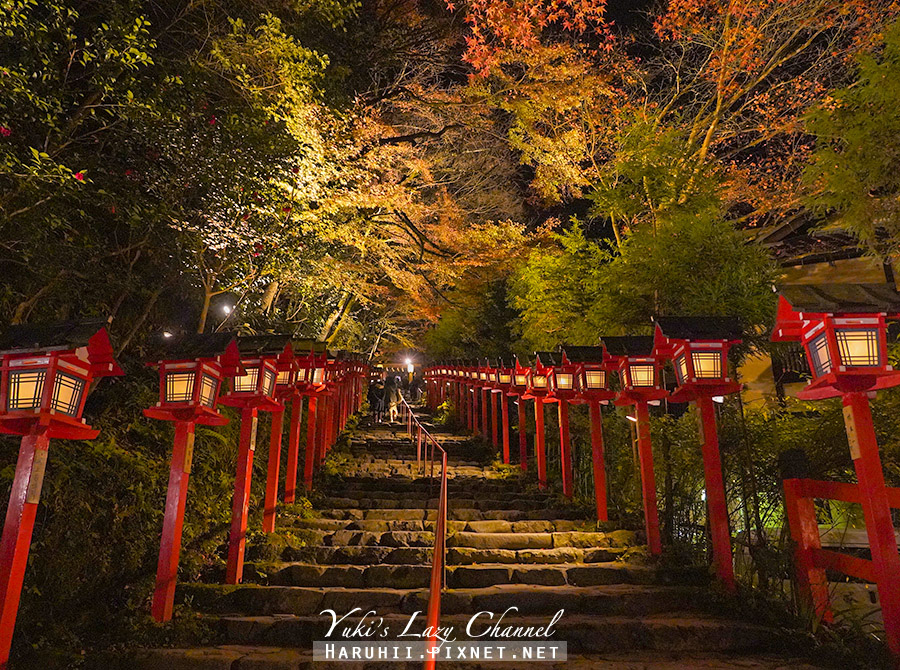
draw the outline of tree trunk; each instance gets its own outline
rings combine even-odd
[[[205,331],[206,323],[208,317],[211,300],[213,293],[210,287],[204,287],[204,299],[198,324],[197,333],[202,333]]]
[[[337,332],[341,321],[352,301],[352,295],[346,290],[342,296],[337,307],[331,314],[326,321],[321,330],[318,337],[318,341],[323,342],[329,342]]]
[[[274,302],[280,288],[280,284],[277,279],[273,279],[269,284],[262,298],[262,309],[264,313],[269,314],[274,304]]]

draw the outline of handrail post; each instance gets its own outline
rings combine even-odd
[[[785,479],[783,483],[785,502],[785,509],[791,537],[795,544],[794,559],[794,567],[802,601],[812,608],[817,618],[829,623],[833,621],[826,574],[824,569],[816,567],[814,563],[814,554],[817,549],[822,549],[813,500],[802,495],[802,479]]]

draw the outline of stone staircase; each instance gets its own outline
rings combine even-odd
[[[813,668],[801,660],[785,658],[786,637],[773,629],[717,615],[703,574],[695,570],[656,567],[648,561],[638,533],[591,521],[582,510],[566,506],[485,463],[484,450],[464,438],[438,433],[450,456],[447,589],[442,598],[441,626],[454,625],[458,639],[466,639],[466,624],[476,612],[504,613],[503,626],[546,626],[559,610],[566,610],[556,624],[553,639],[568,642],[568,662],[542,663],[541,667],[630,669],[719,668]],[[415,612],[422,612],[407,629],[419,633],[424,627],[437,501],[435,483],[417,476],[414,450],[400,427],[370,427],[355,434],[344,457],[343,474],[323,483],[312,518],[279,516],[279,526],[301,534],[307,546],[283,548],[278,561],[247,563],[243,585],[180,584],[178,598],[199,612],[214,639],[194,648],[136,650],[103,660],[102,668],[186,670],[296,670],[309,667],[372,668],[421,667],[421,663],[312,662],[312,642],[325,639],[331,620],[322,610],[331,609],[341,616],[359,607],[340,627],[373,621],[373,609],[394,640]],[[524,663],[439,661],[439,667],[522,668]]]

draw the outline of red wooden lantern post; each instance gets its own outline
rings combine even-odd
[[[497,362],[490,359],[485,359],[481,373],[483,388],[486,400],[486,404],[489,409],[490,419],[490,427],[491,443],[495,449],[499,449],[499,414],[496,402],[497,394]],[[487,423],[485,423],[485,430],[487,435]]]
[[[888,363],[886,345],[886,319],[900,319],[900,294],[889,285],[810,285],[782,286],[772,341],[799,341],[804,348],[812,374],[812,382],[798,394],[799,399],[812,400],[841,396],[847,435],[858,483],[854,496],[862,507],[871,553],[871,576],[877,583],[888,648],[900,659],[900,560],[891,513],[891,504],[886,486],[868,399],[878,390],[900,385],[900,371],[893,370]],[[797,511],[804,499],[791,501],[787,491],[824,483],[803,479],[785,480],[791,534],[798,547],[797,568],[801,570],[800,549],[804,541],[804,520]],[[854,575],[851,562],[832,555],[830,565]],[[815,604],[820,615],[827,615],[822,606],[828,601],[822,594],[807,593],[806,597]],[[816,522],[814,518],[805,520],[810,527]]]
[[[22,436],[0,548],[0,669],[7,666],[31,540],[51,438],[72,439],[94,439],[100,432],[91,428],[81,419],[88,391],[95,378],[124,374],[114,360],[104,320],[81,321],[40,326],[25,325],[13,326],[0,339],[0,432]]]
[[[515,361],[513,376],[513,382],[510,395],[517,397],[516,403],[517,407],[517,424],[520,458],[520,467],[524,473],[528,468],[527,451],[528,444],[527,429],[527,423],[525,402],[529,379],[531,371],[530,366],[523,365],[517,357]]]
[[[648,545],[651,554],[658,555],[662,549],[659,524],[650,430],[649,403],[657,403],[668,394],[662,385],[660,362],[653,354],[654,336],[603,337],[602,339],[611,363],[617,367],[622,388],[614,402],[618,405],[634,405],[636,414],[638,452],[641,472],[642,494]]]
[[[549,384],[548,379],[551,369],[546,367],[537,359],[529,371],[527,392],[523,399],[533,399],[535,416],[535,455],[538,484],[539,488],[543,489],[547,488],[546,458],[544,412],[544,403],[549,391]]]
[[[512,386],[514,370],[514,366],[512,362],[499,359],[496,365],[494,392],[498,397],[500,407],[502,436],[501,441],[501,448],[503,463],[510,464],[510,437],[509,404],[508,400]]]
[[[477,365],[474,361],[469,361],[466,366],[467,384],[467,391],[470,400],[469,409],[469,430],[475,435],[479,435],[478,424],[478,419],[479,405],[478,401],[479,391],[477,384],[478,376]]]
[[[706,495],[713,552],[713,561],[718,579],[730,591],[736,590],[728,512],[713,399],[740,391],[740,384],[729,377],[727,353],[730,347],[742,341],[740,325],[736,319],[724,317],[660,317],[656,319],[655,352],[660,358],[672,360],[678,386],[669,398],[670,402],[695,401],[700,419]]]
[[[325,368],[327,361],[327,353],[324,349],[320,352],[314,352],[306,364],[310,366],[307,371],[307,384],[303,390],[303,394],[308,397],[307,406],[307,433],[304,460],[304,486],[307,491],[311,491],[314,472],[317,465],[317,458],[319,453],[318,438],[320,421],[319,416],[319,397],[325,392]]]
[[[169,621],[172,616],[180,552],[184,514],[193,454],[195,425],[223,426],[229,421],[215,410],[222,380],[244,373],[233,333],[212,334],[193,334],[163,339],[161,344],[160,359],[150,364],[159,370],[159,400],[154,407],[143,410],[146,417],[175,422],[175,433],[155,586],[151,609],[152,615],[157,622]]]
[[[576,398],[575,385],[575,378],[576,366],[570,363],[561,353],[551,352],[536,352],[536,360],[547,372],[549,393],[547,397],[547,402],[557,402],[560,445],[560,458],[563,493],[565,497],[572,498],[574,491],[574,473],[571,454],[571,444],[569,420],[569,402]]]
[[[488,379],[489,375],[489,369],[484,361],[477,362],[477,376],[475,384],[476,394],[479,398],[480,414],[479,433],[487,440],[489,436],[489,407],[490,391]],[[476,415],[476,421],[479,421],[479,417]]]
[[[607,492],[601,406],[614,398],[616,394],[609,389],[607,369],[609,365],[603,347],[574,347],[566,346],[562,348],[564,359],[575,366],[575,384],[576,402],[588,404],[591,427],[591,439],[596,511],[598,521],[608,521]]]
[[[276,382],[276,395],[284,402],[291,401],[291,409],[285,481],[284,502],[290,504],[295,502],[299,464],[299,449],[303,402],[307,390],[309,386],[313,368],[316,343],[311,340],[298,340],[293,342],[295,360],[290,369],[279,372]]]
[[[234,377],[230,390],[220,398],[220,404],[241,408],[241,429],[238,452],[226,573],[226,583],[237,584],[242,580],[253,458],[256,446],[258,418],[258,411],[283,412],[284,406],[274,398],[278,371],[287,363],[280,362],[293,356],[288,336],[251,336],[238,338],[238,344],[246,374]]]

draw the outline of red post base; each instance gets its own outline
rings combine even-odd
[[[36,424],[29,433],[22,438],[0,546],[0,636],[0,668],[5,668],[8,662],[36,513],[46,464],[49,442],[46,426]]]
[[[641,474],[642,496],[645,518],[645,526],[649,551],[653,555],[661,554],[662,549],[659,525],[655,478],[651,441],[649,408],[647,402],[636,402],[638,452]]]
[[[864,393],[850,393],[843,396],[844,413],[851,445],[851,454],[856,472],[873,565],[877,582],[887,645],[895,658],[900,658],[900,556],[895,535],[882,467],[868,399]],[[856,434],[855,446],[850,430]]]
[[[706,488],[706,498],[711,534],[714,566],[718,579],[727,590],[732,592],[736,590],[727,504],[717,430],[715,411],[712,399],[708,395],[697,399],[696,403],[700,413],[702,432],[702,451]]]
[[[184,514],[193,453],[194,435],[195,426],[193,422],[178,420],[175,424],[175,435],[170,469],[155,588],[152,601],[151,614],[157,622],[169,621],[172,617],[182,536]]]
[[[241,429],[232,512],[232,516],[226,570],[226,584],[239,584],[242,580],[244,558],[253,457],[255,452],[258,420],[258,410],[254,408],[243,408],[241,416]]]
[[[572,463],[569,418],[569,406],[567,400],[561,399],[558,402],[558,414],[560,438],[561,475],[562,481],[563,493],[566,498],[572,499],[574,491],[574,472]]]
[[[284,498],[285,504],[291,504],[295,502],[299,460],[300,426],[303,402],[302,397],[295,397],[291,404],[291,412],[288,433],[288,446]]]
[[[510,429],[509,414],[508,397],[505,393],[501,393],[500,397],[502,432],[502,453],[503,463],[508,465],[510,462]]]
[[[535,421],[536,425],[535,436],[535,454],[537,466],[538,487],[542,489],[547,489],[546,459],[545,442],[544,409],[544,403],[542,397],[536,397],[534,401]]]
[[[268,457],[266,491],[265,495],[262,528],[263,532],[274,532],[275,526],[277,503],[278,484],[280,469],[280,462],[284,409],[272,412],[270,439],[270,445]]]
[[[317,408],[318,400],[316,396],[311,396],[308,401],[307,422],[307,432],[304,462],[304,486],[307,491],[311,491],[314,469],[315,459],[317,452],[316,436],[317,434]]]
[[[821,541],[816,520],[816,512],[813,500],[801,494],[801,479],[787,479],[783,481],[785,497],[785,510],[790,530],[790,534],[795,546],[795,573],[800,589],[800,593],[815,614],[818,619],[831,623],[834,619],[830,604],[829,588],[825,569],[815,566],[814,553],[821,548]]]
[[[589,403],[589,409],[591,428],[591,439],[594,482],[596,511],[598,521],[608,521],[608,513],[606,483],[605,461],[602,428],[602,416],[600,402],[592,399]]]
[[[520,395],[516,401],[518,413],[518,422],[517,426],[518,434],[520,457],[520,467],[523,472],[527,472],[528,467],[527,452],[527,424],[525,402]]]

